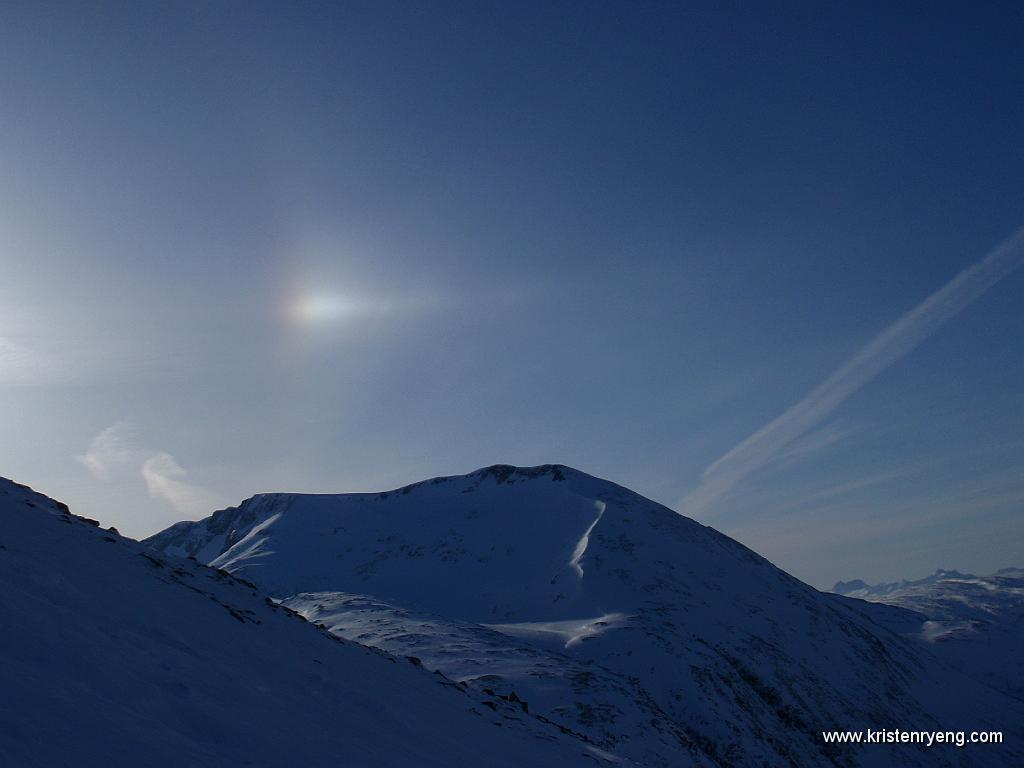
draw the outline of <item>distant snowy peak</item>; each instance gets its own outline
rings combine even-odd
[[[1003,617],[1024,614],[1024,568],[1004,568],[989,576],[980,576],[942,569],[923,579],[867,586],[863,581],[839,582],[833,587],[833,592],[847,596],[897,606],[915,611],[934,621],[998,621]]]
[[[870,585],[859,578],[848,582],[839,581],[832,587],[831,591],[837,594],[867,599],[871,596],[890,594],[897,591],[909,588],[931,585],[943,581],[954,581],[973,580],[979,578],[971,574],[965,574],[955,570],[937,569],[933,574],[915,581],[904,580],[899,582],[880,583],[875,585]],[[1017,569],[1003,569],[1007,572],[1012,572]]]
[[[860,579],[856,579],[848,582],[840,581],[835,583],[831,590],[834,593],[847,596],[854,592],[870,589],[870,586]]]

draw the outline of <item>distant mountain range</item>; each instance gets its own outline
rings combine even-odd
[[[1020,739],[1024,705],[1005,684],[993,689],[991,675],[940,652],[922,632],[925,617],[913,611],[817,592],[735,541],[626,489],[561,465],[521,468],[499,465],[456,477],[437,478],[385,493],[329,495],[261,494],[198,522],[179,523],[143,543],[165,556],[191,557],[242,577],[336,636],[409,657],[461,684],[476,699],[519,703],[531,717],[623,764],[654,766],[737,766],[978,765],[977,751],[909,745],[858,746],[824,744],[820,731],[895,728],[922,730],[1003,730],[1007,744],[984,748],[984,765],[1024,765]]]
[[[908,634],[915,634],[933,646],[933,652],[957,668],[1024,702],[1024,613],[1024,568],[1004,568],[989,576],[981,577],[952,570],[940,570],[920,580],[869,585],[861,580],[837,583],[832,590],[836,593],[909,610],[919,615],[921,620],[905,630]]]
[[[847,582],[837,581],[831,591],[838,594],[867,599],[897,594],[900,599],[918,599],[927,594],[940,595],[942,590],[951,588],[957,593],[978,595],[993,592],[1001,604],[1008,596],[1011,603],[1019,602],[1021,598],[1016,592],[1024,578],[1024,568],[1005,568],[986,578],[951,570],[939,569],[932,574],[919,580],[882,583],[870,585],[859,579]],[[946,601],[947,609],[954,608],[953,604]]]

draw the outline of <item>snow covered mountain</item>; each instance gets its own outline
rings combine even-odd
[[[1024,660],[1020,651],[1024,646],[1024,569],[1005,568],[990,576],[980,577],[951,570],[940,570],[920,580],[871,585],[859,580],[838,583],[832,588],[835,593],[906,609],[915,613],[917,620],[903,631],[934,645],[934,652],[958,668],[983,679],[990,685],[1024,702]]]
[[[922,643],[897,631],[917,619],[912,613],[818,593],[733,540],[619,486],[556,464],[532,468],[493,466],[460,477],[438,478],[386,493],[331,495],[262,494],[196,523],[179,523],[145,542],[167,555],[192,556],[251,580],[337,635],[416,657],[475,690],[527,701],[529,711],[583,736],[616,757],[644,765],[977,765],[971,750],[895,745],[857,748],[824,744],[820,731],[842,729],[1003,730],[1008,744],[985,751],[986,765],[1017,765],[1024,761],[1019,730],[1024,717],[1022,704],[951,668]]]
[[[276,768],[337,765],[405,768],[409,766],[592,766],[606,762],[597,748],[524,711],[521,704],[479,694],[413,663],[337,638],[270,601],[251,584],[195,562],[170,558],[69,513],[66,506],[0,477],[0,673],[0,765],[18,768],[157,766],[254,766]]]
[[[861,599],[874,599],[918,610],[926,606],[926,613],[939,612],[950,618],[966,615],[975,616],[978,612],[996,614],[1020,608],[1024,601],[1024,568],[1004,568],[989,576],[981,577],[952,570],[938,569],[933,574],[918,580],[908,580],[870,585],[859,579],[848,582],[837,582],[832,589],[834,593]]]

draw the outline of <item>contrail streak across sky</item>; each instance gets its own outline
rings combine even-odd
[[[713,462],[702,474],[700,484],[679,502],[676,509],[690,516],[707,515],[715,503],[746,477],[762,467],[798,438],[823,420],[848,398],[887,368],[910,352],[951,318],[1024,263],[1024,228],[1020,228],[986,255],[901,317],[850,358],[801,400]]]

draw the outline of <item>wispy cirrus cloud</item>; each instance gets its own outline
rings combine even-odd
[[[215,495],[201,487],[189,482],[187,473],[170,454],[163,452],[150,457],[143,463],[141,471],[151,497],[166,502],[178,512],[191,518],[206,516],[220,505]]]
[[[57,370],[52,361],[35,351],[4,336],[0,336],[0,384],[30,385],[53,377]]]
[[[846,439],[858,431],[857,427],[834,420],[810,430],[794,440],[777,453],[771,460],[772,467],[779,467],[790,466],[818,453]]]
[[[1022,228],[900,318],[862,348],[801,400],[723,455],[706,468],[697,487],[676,505],[680,511],[692,516],[707,515],[716,503],[746,477],[775,459],[798,439],[821,422],[849,397],[911,351],[949,320],[1024,263],[1024,228]]]
[[[94,437],[85,453],[74,458],[82,464],[99,480],[109,480],[114,472],[142,461],[145,453],[136,447],[133,428],[127,421],[120,421],[103,430]]]
[[[125,472],[140,473],[150,497],[168,504],[180,514],[196,517],[205,516],[221,505],[215,493],[189,481],[188,474],[171,454],[163,451],[156,451],[140,446],[133,425],[126,421],[119,421],[101,431],[94,437],[85,453],[75,457],[96,479],[106,482]]]

